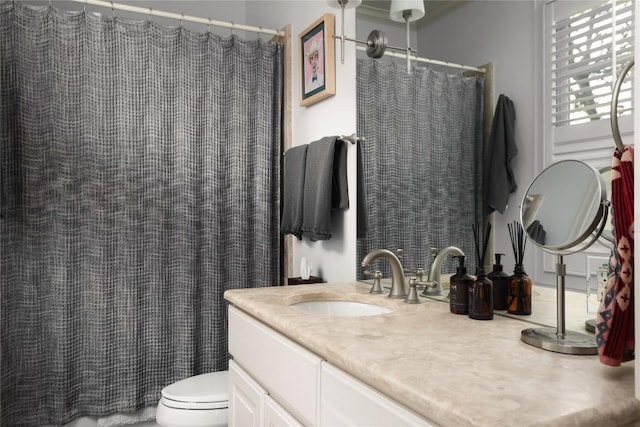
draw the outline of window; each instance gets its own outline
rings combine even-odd
[[[543,113],[544,139],[542,164],[535,164],[540,170],[558,161],[569,159],[581,160],[597,168],[610,166],[615,146],[611,133],[610,112],[613,87],[622,70],[634,58],[634,15],[635,5],[632,0],[557,0],[544,3],[542,32],[544,46],[541,68],[543,75]],[[618,122],[624,143],[633,143],[633,72],[629,72],[624,80],[618,99]],[[584,289],[584,278],[586,274],[586,256],[607,255],[611,249],[596,243],[581,254],[565,258],[569,286],[578,289]],[[555,268],[556,258],[548,253],[544,253],[541,268],[537,265],[535,275],[541,280],[550,280]]]
[[[547,131],[547,151],[550,155],[545,157],[545,166],[565,157],[580,158],[576,153],[581,153],[591,160],[603,156],[609,163],[612,147],[610,125],[610,107],[613,86],[624,65],[633,59],[634,3],[630,0],[588,1],[565,1],[559,0],[545,5],[545,100],[545,119]],[[627,75],[618,98],[618,117],[623,130],[623,121],[629,122],[626,128],[631,130],[632,110],[632,76]]]

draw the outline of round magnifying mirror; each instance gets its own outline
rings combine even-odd
[[[564,300],[566,267],[562,256],[586,249],[598,239],[607,221],[608,207],[607,194],[604,180],[599,171],[583,162],[575,160],[564,160],[556,163],[543,170],[534,180],[527,190],[521,206],[521,223],[529,239],[545,251],[556,254],[558,259],[556,268],[557,284],[557,328],[529,328],[522,331],[521,336],[522,341],[546,350],[570,354],[597,354],[597,348],[594,336],[566,330]]]
[[[525,194],[521,208],[521,220],[523,228],[531,241],[544,250],[556,254],[567,254],[584,250],[596,241],[600,235],[607,219],[607,204],[606,188],[601,174],[594,168],[581,161],[573,160],[564,160],[549,166],[536,177]]]

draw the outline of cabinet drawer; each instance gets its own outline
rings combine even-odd
[[[318,419],[319,384],[322,359],[233,306],[229,306],[229,351],[235,362],[250,374],[270,395],[304,424],[316,426]]]
[[[388,397],[337,368],[325,362],[322,366],[321,406],[320,425],[325,426],[358,426],[362,427],[369,426],[433,426],[426,421]]]

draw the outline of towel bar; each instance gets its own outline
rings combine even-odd
[[[365,140],[365,138],[356,136],[356,134],[353,134],[349,136],[340,135],[339,134],[338,139],[348,142],[350,142],[352,144],[356,144],[357,141],[364,142]]]
[[[610,117],[612,132],[616,147],[619,152],[622,153],[624,149],[624,144],[621,137],[618,125],[618,114],[617,110],[618,106],[618,98],[621,86],[624,79],[626,75],[629,71],[634,65],[634,60],[631,60],[624,68],[616,81],[614,86],[613,93],[610,110]]]

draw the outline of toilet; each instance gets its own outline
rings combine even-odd
[[[208,373],[190,377],[167,386],[162,390],[156,413],[156,423],[162,427],[223,427],[228,425],[228,371],[219,371],[221,372]]]

